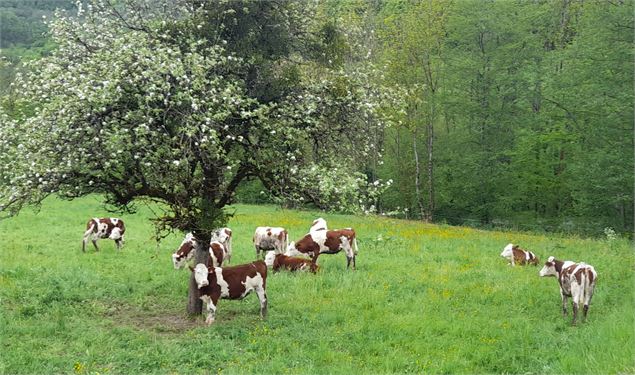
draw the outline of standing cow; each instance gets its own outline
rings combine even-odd
[[[227,256],[226,260],[228,264],[231,260],[232,252],[232,230],[226,227],[222,228],[216,230],[212,232],[211,241],[216,241],[223,245],[226,251]]]
[[[316,230],[307,234],[301,239],[296,242],[291,242],[288,246],[286,254],[290,256],[303,254],[312,257],[313,263],[317,264],[317,259],[320,254],[336,254],[343,250],[345,251],[347,260],[347,267],[348,269],[352,261],[353,271],[356,267],[355,260],[358,250],[355,231],[351,228],[337,230]]]
[[[83,238],[82,251],[85,252],[85,246],[90,238],[97,252],[98,251],[97,240],[107,238],[114,240],[119,251],[123,245],[124,241],[125,226],[123,220],[116,218],[95,218],[88,220]]]
[[[200,298],[205,305],[208,312],[206,323],[209,325],[214,322],[217,305],[219,299],[242,299],[248,295],[253,291],[255,291],[260,302],[260,314],[262,318],[266,318],[267,312],[266,280],[267,276],[267,267],[264,261],[260,260],[255,262],[247,264],[223,268],[217,267],[208,267],[201,263],[197,264],[195,268],[190,268],[194,273],[194,277],[198,287]]]
[[[256,258],[260,259],[260,252],[262,251],[264,257],[264,251],[269,250],[273,250],[277,253],[284,253],[288,240],[288,233],[285,228],[277,227],[257,227],[253,237],[253,242],[256,252]]]
[[[516,245],[509,243],[503,250],[499,256],[506,258],[510,260],[510,265],[515,266],[516,262],[521,265],[532,264],[537,267],[539,260],[533,252],[521,249],[518,245]]]
[[[597,273],[593,267],[582,262],[578,263],[570,261],[561,261],[557,260],[551,255],[539,273],[540,277],[549,276],[557,276],[560,287],[560,291],[562,302],[563,315],[567,316],[567,297],[572,297],[573,311],[573,316],[572,325],[576,324],[577,315],[580,302],[583,302],[583,312],[584,320],[586,320],[589,305],[591,301],[597,279]]]
[[[175,269],[179,269],[183,267],[185,263],[194,257],[194,249],[196,248],[197,242],[192,233],[187,233],[186,236],[179,247],[172,255],[173,264]],[[210,257],[212,266],[219,267],[223,265],[224,261],[226,261],[228,257],[226,250],[222,243],[215,241],[211,241],[209,247]]]

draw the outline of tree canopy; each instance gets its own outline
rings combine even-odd
[[[107,203],[121,210],[132,210],[136,201],[145,199],[160,202],[168,208],[158,220],[159,228],[171,228],[203,234],[226,222],[225,206],[229,204],[238,185],[247,178],[258,178],[273,195],[320,204],[338,204],[341,209],[362,208],[378,189],[379,181],[369,181],[353,167],[374,149],[368,137],[369,128],[382,126],[374,116],[377,103],[358,70],[343,70],[338,62],[327,57],[337,48],[316,17],[313,5],[292,1],[253,1],[201,2],[181,0],[160,2],[123,1],[114,5],[106,1],[93,1],[84,9],[81,2],[76,16],[59,9],[49,24],[51,35],[58,47],[50,56],[29,63],[29,72],[16,78],[18,114],[11,119],[4,116],[0,130],[0,202],[4,213],[15,214],[26,204],[37,204],[51,192],[70,199],[92,193],[104,193]]]

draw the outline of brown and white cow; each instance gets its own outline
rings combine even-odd
[[[281,227],[257,227],[253,237],[253,242],[256,252],[256,258],[259,259],[261,250],[264,257],[264,250],[273,250],[279,253],[283,253],[287,245],[288,237],[288,233],[286,229]]]
[[[517,263],[521,265],[532,264],[537,267],[539,260],[533,252],[521,249],[518,245],[511,244],[510,242],[503,250],[499,256],[506,258],[510,260],[510,265],[514,266]]]
[[[123,245],[124,241],[125,226],[123,220],[116,218],[95,218],[88,220],[83,238],[82,251],[85,252],[85,246],[90,238],[97,252],[98,251],[97,240],[107,238],[114,240],[119,251]]]
[[[228,264],[231,260],[232,252],[232,230],[226,227],[215,230],[212,234],[211,241],[216,241],[222,244],[226,250],[227,256],[226,260]]]
[[[301,239],[296,242],[291,242],[288,247],[285,255],[291,256],[304,254],[312,257],[313,263],[317,264],[317,259],[320,254],[336,254],[343,250],[345,251],[347,260],[347,269],[353,263],[353,270],[356,267],[355,260],[358,251],[355,231],[351,228],[337,230],[318,230],[308,233]]]
[[[267,302],[266,289],[267,267],[264,261],[260,260],[252,263],[223,268],[219,267],[208,267],[201,263],[197,264],[195,268],[191,268],[194,273],[195,280],[199,289],[200,298],[205,305],[208,315],[206,319],[206,324],[213,324],[217,308],[218,299],[242,299],[255,290],[260,302],[260,314],[263,319],[267,314]]]
[[[293,257],[282,254],[277,254],[273,251],[268,251],[265,257],[265,263],[267,266],[272,268],[274,272],[278,272],[281,269],[285,269],[291,271],[309,271],[316,273],[319,267],[311,260],[305,258]]]
[[[196,248],[197,242],[192,233],[187,233],[186,236],[177,250],[172,255],[173,264],[175,269],[180,269],[191,259],[192,259],[195,253],[193,250]],[[219,241],[211,241],[209,247],[211,266],[218,267],[222,266],[227,257],[226,249]]]
[[[595,286],[597,279],[597,274],[593,266],[583,263],[577,263],[570,261],[561,261],[557,260],[551,255],[539,273],[540,277],[549,276],[557,276],[560,287],[560,291],[562,302],[563,315],[566,316],[567,312],[566,306],[567,302],[567,297],[571,297],[573,306],[573,317],[572,324],[575,325],[580,302],[583,304],[583,312],[584,320],[586,320],[588,310],[594,291]]]

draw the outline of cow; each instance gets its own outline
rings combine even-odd
[[[354,271],[356,266],[355,261],[358,250],[355,231],[351,228],[337,230],[317,230],[309,233],[296,242],[291,242],[288,246],[285,255],[289,256],[305,254],[311,257],[313,262],[317,265],[317,259],[320,254],[335,254],[343,250],[345,251],[347,260],[347,267],[348,269],[352,261]]]
[[[220,243],[224,246],[227,254],[227,263],[231,262],[232,250],[232,230],[226,227],[222,228],[213,231],[211,239],[212,241],[216,241]]]
[[[266,280],[267,276],[267,267],[264,261],[260,260],[252,263],[228,267],[208,267],[200,262],[193,268],[189,267],[194,273],[194,277],[198,287],[199,293],[199,297],[205,305],[208,315],[205,322],[210,325],[214,322],[216,313],[217,305],[219,299],[242,299],[255,290],[260,302],[260,314],[262,318],[266,318],[267,312]]]
[[[187,261],[193,258],[195,252],[191,250],[196,249],[197,242],[192,233],[187,233],[185,238],[177,250],[172,255],[173,264],[175,269],[179,269],[183,267]],[[226,250],[222,243],[215,241],[211,241],[209,247],[210,257],[212,266],[219,267],[223,265],[223,263],[227,258]]]
[[[510,260],[510,265],[515,266],[516,262],[521,265],[532,264],[537,267],[539,260],[533,252],[524,250],[517,245],[510,243],[503,250],[499,256],[506,258]]]
[[[597,279],[597,274],[594,267],[582,262],[578,263],[571,261],[561,261],[557,260],[551,255],[538,274],[542,277],[549,276],[557,276],[560,287],[560,291],[562,302],[563,315],[567,316],[567,297],[572,297],[573,311],[573,316],[572,325],[576,324],[578,309],[581,302],[583,303],[583,316],[585,321],[594,290]]]
[[[314,220],[310,228],[309,233],[314,232],[312,231],[328,230],[326,221],[322,218],[317,218],[319,219]]]
[[[88,220],[83,238],[82,251],[85,252],[85,246],[90,238],[97,252],[98,251],[97,240],[107,238],[114,240],[119,251],[123,245],[124,241],[125,226],[123,220],[116,218],[95,218]]]
[[[308,259],[295,257],[291,257],[283,254],[277,254],[273,251],[268,251],[265,257],[265,263],[267,266],[272,268],[274,272],[278,272],[281,269],[285,269],[291,271],[303,271],[308,270],[314,273],[316,273],[319,267],[315,263]]]
[[[263,251],[263,257],[265,250],[273,250],[279,253],[283,253],[287,247],[288,233],[285,228],[277,227],[257,227],[253,237],[253,242],[256,252],[256,259],[260,259],[260,252]]]

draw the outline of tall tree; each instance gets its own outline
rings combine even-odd
[[[249,177],[258,178],[274,194],[291,194],[318,202],[333,190],[312,188],[317,185],[331,185],[350,193],[339,200],[358,205],[366,181],[354,173],[346,173],[348,162],[359,152],[371,150],[368,127],[374,125],[366,91],[356,77],[319,60],[321,41],[311,5],[292,1],[166,1],[162,3],[127,0],[113,4],[107,1],[96,0],[83,9],[80,2],[77,18],[58,12],[50,27],[52,37],[59,46],[50,56],[32,63],[30,73],[16,80],[24,110],[15,122],[4,117],[0,130],[0,212],[12,215],[28,204],[37,204],[52,193],[70,199],[92,193],[104,193],[107,203],[121,210],[132,210],[138,200],[158,202],[168,209],[156,221],[158,228],[191,231],[198,240],[196,261],[207,262],[206,244],[213,229],[226,223],[228,217],[224,209],[240,182]],[[193,276],[190,281],[189,313],[201,313]],[[335,166],[339,167],[340,173],[314,173]]]
[[[445,1],[427,0],[418,2],[396,2],[387,6],[382,13],[384,23],[380,31],[383,44],[382,62],[387,66],[389,79],[404,88],[408,94],[407,98],[406,113],[402,123],[411,133],[412,152],[415,170],[413,174],[416,204],[421,218],[428,221],[432,221],[435,208],[434,163],[434,129],[438,120],[440,111],[439,93],[441,89],[444,65],[442,52],[445,40],[447,16],[451,3]],[[425,141],[425,157],[421,155],[419,141],[421,132]]]

